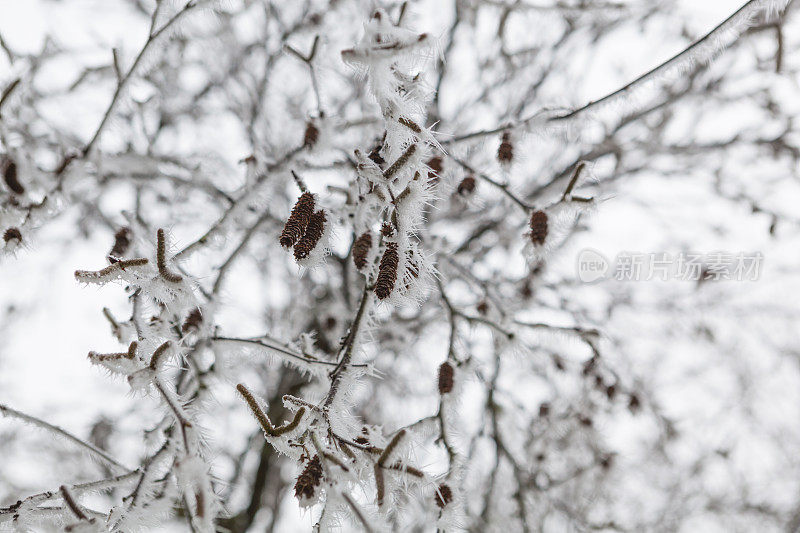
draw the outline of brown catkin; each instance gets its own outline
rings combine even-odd
[[[16,243],[20,243],[22,240],[22,235],[19,229],[15,227],[10,227],[4,231],[3,238],[4,242],[7,244],[13,241],[16,241]]]
[[[442,509],[448,504],[452,501],[453,497],[452,491],[448,485],[444,484],[440,484],[437,489],[435,496],[436,500],[436,505]]]
[[[449,393],[453,390],[454,384],[454,368],[449,362],[445,361],[440,366],[438,370],[438,390],[441,395]]]
[[[355,265],[358,270],[362,270],[366,267],[369,252],[372,246],[372,241],[373,241],[371,233],[367,231],[357,238],[353,245],[353,260]]]
[[[199,490],[195,492],[195,505],[196,513],[199,518],[204,518],[205,514],[205,499],[202,491]]]
[[[399,123],[405,126],[413,131],[418,134],[421,133],[421,129],[419,125],[412,120],[406,117],[400,117],[398,120]]]
[[[202,313],[199,307],[195,307],[189,314],[183,324],[181,329],[184,334],[193,331],[198,331],[202,322]]]
[[[284,434],[295,430],[299,425],[305,413],[305,408],[301,408],[296,412],[292,421],[277,427],[274,430],[274,435],[279,436]]]
[[[389,167],[385,170],[383,174],[385,179],[390,179],[397,173],[405,167],[409,160],[414,154],[417,148],[416,144],[411,144],[397,160]]]
[[[323,235],[325,227],[326,217],[324,210],[319,210],[312,215],[306,228],[305,232],[302,237],[296,244],[294,248],[294,254],[295,260],[299,261],[306,258],[317,245]]]
[[[309,147],[313,147],[317,142],[319,138],[319,130],[315,124],[311,121],[308,121],[305,128],[304,137],[304,146]]]
[[[3,170],[3,179],[8,188],[14,193],[18,195],[24,194],[25,188],[19,180],[18,173],[18,168],[15,162],[8,158],[5,162]]]
[[[544,418],[545,418],[549,415],[550,411],[550,404],[546,402],[542,403],[539,407],[539,417]]]
[[[306,465],[302,472],[298,477],[294,487],[295,495],[299,500],[308,499],[315,499],[316,488],[320,486],[323,476],[323,472],[321,463],[319,456],[315,455]]]
[[[161,345],[153,352],[149,365],[150,369],[157,372],[160,368],[162,363],[162,358],[167,350],[171,347],[171,341],[167,341]]]
[[[157,268],[162,278],[171,283],[180,283],[183,278],[179,275],[174,273],[168,268],[166,260],[166,240],[165,231],[162,229],[157,229]]]
[[[379,507],[383,506],[385,494],[385,482],[383,472],[380,465],[376,463],[374,466],[374,473],[376,484],[376,502]]]
[[[497,157],[498,161],[502,164],[510,164],[513,159],[513,146],[511,142],[511,137],[509,132],[504,132],[502,136],[501,144],[498,148]]]
[[[641,407],[641,402],[637,394],[631,394],[629,400],[628,404],[628,408],[633,414],[639,411]]]
[[[394,288],[397,278],[397,272],[399,261],[398,244],[393,242],[388,242],[380,262],[378,275],[375,285],[375,293],[378,298],[382,300],[388,298],[391,294]]]
[[[368,158],[378,165],[380,166],[386,163],[385,159],[380,155],[380,151],[382,148],[381,144],[371,150],[368,156]]]
[[[440,175],[443,169],[443,161],[441,157],[435,156],[428,160],[426,164],[430,170],[428,173],[428,182],[432,184],[437,184],[440,178]]]
[[[401,428],[394,436],[384,449],[379,458],[377,464],[382,467],[384,466],[390,457],[406,434],[406,430]]]
[[[113,246],[108,255],[109,262],[114,263],[118,261],[126,254],[130,247],[132,238],[132,232],[130,228],[126,227],[121,227],[115,234],[115,240]]]
[[[88,520],[88,518],[85,514],[81,508],[74,499],[68,488],[64,485],[61,485],[60,490],[61,496],[64,502],[65,506],[69,508],[76,517],[80,520]]]
[[[460,182],[457,188],[457,193],[462,196],[469,196],[475,191],[476,187],[476,179],[472,176],[467,176]]]
[[[286,248],[291,248],[303,235],[310,220],[314,213],[315,203],[314,195],[305,191],[298,199],[291,212],[280,237],[280,244]]]
[[[539,210],[532,213],[529,225],[531,230],[530,237],[533,244],[538,245],[544,244],[548,233],[548,215],[543,211]]]
[[[265,434],[272,436],[275,436],[275,429],[268,416],[261,407],[258,401],[255,397],[242,383],[236,385],[237,390],[248,405],[254,415],[262,428]]]

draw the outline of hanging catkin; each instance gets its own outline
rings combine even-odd
[[[353,260],[355,265],[358,270],[363,270],[366,265],[369,252],[372,246],[372,236],[370,232],[366,232],[357,238],[353,245]]]
[[[397,278],[397,272],[399,261],[398,244],[393,242],[386,243],[386,248],[380,262],[378,275],[375,286],[375,294],[381,300],[389,297],[393,291]]]
[[[543,211],[535,211],[531,216],[529,225],[531,230],[530,235],[531,241],[536,245],[541,245],[544,243],[548,233],[548,215]]]
[[[286,248],[292,248],[303,235],[310,220],[314,213],[315,203],[314,197],[311,193],[305,192],[299,198],[293,208],[281,234],[280,239],[280,244]]]
[[[305,231],[302,237],[297,243],[294,248],[294,256],[297,261],[304,259],[308,256],[317,245],[323,235],[326,219],[326,215],[324,210],[319,210],[311,216]]]

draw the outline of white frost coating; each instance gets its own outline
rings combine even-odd
[[[757,15],[764,12],[770,19],[784,10],[790,0],[751,0],[697,41],[665,62],[652,69],[621,88],[566,114],[552,113],[538,114],[527,121],[529,131],[556,126],[569,126],[574,120],[590,111],[594,115],[609,108],[614,109],[624,106],[626,111],[630,112],[641,107],[642,103],[637,101],[641,95],[650,86],[668,78],[682,74],[696,65],[711,62],[717,55],[735,42],[756,20]]]

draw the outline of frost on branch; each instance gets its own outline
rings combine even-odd
[[[0,311],[4,348],[58,335],[60,365],[72,362],[93,378],[111,379],[122,401],[95,397],[72,375],[39,417],[0,404],[0,415],[31,426],[0,437],[0,454],[32,456],[42,476],[9,468],[11,481],[0,480],[0,526],[33,531],[335,531],[648,531],[668,524],[691,530],[699,519],[741,529],[792,530],[797,502],[770,494],[798,477],[779,449],[754,469],[739,466],[765,430],[783,435],[778,406],[736,405],[739,389],[776,390],[776,352],[792,354],[794,323],[770,309],[764,339],[704,310],[726,287],[706,280],[670,300],[647,294],[648,309],[634,284],[586,285],[574,280],[573,247],[627,238],[602,224],[615,217],[643,235],[639,222],[671,205],[681,213],[658,221],[666,246],[685,247],[710,224],[696,213],[720,213],[713,238],[727,238],[724,225],[748,211],[747,230],[777,243],[799,226],[788,199],[796,197],[797,123],[791,97],[797,75],[797,18],[770,19],[786,1],[751,0],[713,31],[688,19],[696,7],[653,2],[447,0],[433,3],[383,3],[371,14],[357,1],[231,2],[152,0],[132,3],[124,21],[132,28],[113,50],[106,42],[76,46],[66,33],[92,36],[81,20],[45,25],[57,33],[36,52],[5,33],[0,41],[0,256],[10,289]],[[38,315],[24,270],[54,257],[73,272],[87,298],[49,306],[73,313],[30,334],[18,317]],[[627,85],[608,64],[638,74],[640,66],[614,48],[641,31],[644,58],[679,53]],[[103,325],[90,339],[69,325],[95,296],[103,300],[92,316]],[[684,416],[673,381],[705,396]],[[62,369],[39,364],[47,354],[21,350],[40,375]],[[55,454],[28,445],[24,431],[44,435]],[[726,388],[699,382],[706,360]],[[689,353],[694,377],[679,375],[673,362]],[[11,375],[9,397],[30,392]],[[758,358],[736,355],[730,347],[755,347]],[[776,480],[773,489],[755,492],[762,476]],[[753,311],[735,308],[737,325]],[[777,380],[795,390],[790,372]],[[712,438],[724,419],[723,442]],[[746,126],[724,124],[733,115]],[[608,82],[606,97],[593,92]]]

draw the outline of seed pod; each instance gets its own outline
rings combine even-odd
[[[382,300],[388,298],[391,294],[394,288],[397,278],[397,272],[399,261],[398,244],[393,242],[386,243],[386,248],[380,262],[378,275],[375,286],[375,293],[378,298]]]
[[[114,244],[108,255],[109,262],[114,263],[122,259],[129,249],[131,244],[132,232],[130,228],[126,227],[121,227],[115,234],[115,239]]]
[[[452,501],[453,497],[452,491],[448,485],[444,484],[440,484],[437,489],[435,496],[436,504],[440,509],[444,509],[444,507]]]
[[[364,269],[367,263],[367,257],[372,246],[372,234],[368,231],[360,236],[354,243],[353,248],[353,260],[356,267],[359,271]]]
[[[3,233],[3,239],[6,244],[17,244],[21,243],[22,239],[22,235],[19,229],[15,227],[10,227]]]
[[[304,146],[309,147],[313,147],[317,142],[319,138],[319,130],[315,124],[311,121],[307,121],[306,128],[304,134]]]
[[[25,189],[18,177],[18,169],[15,162],[9,158],[6,158],[3,165],[3,179],[8,188],[14,193],[18,195],[24,195]]]
[[[314,249],[323,235],[326,221],[325,210],[319,210],[312,215],[309,221],[304,234],[294,247],[294,254],[295,260],[299,261],[306,258]]]
[[[440,394],[443,395],[452,391],[454,386],[454,368],[449,362],[445,361],[440,366],[438,370],[438,389]]]
[[[511,163],[513,159],[513,146],[511,142],[511,137],[510,132],[503,132],[501,143],[498,149],[497,156],[498,161],[502,164],[506,165]]]
[[[384,222],[381,227],[381,234],[385,237],[390,237],[394,235],[394,229],[392,225]]]
[[[316,454],[307,464],[299,476],[294,487],[295,495],[301,503],[310,504],[316,500],[316,490],[320,485],[322,480],[323,474],[322,466],[319,458]]]
[[[314,197],[311,193],[305,192],[299,198],[293,208],[280,237],[280,244],[285,248],[291,248],[303,235],[310,220],[314,213],[315,203]]]
[[[543,211],[539,210],[532,213],[529,225],[531,230],[530,237],[534,245],[543,245],[548,233],[548,215]]]
[[[472,176],[467,176],[460,182],[457,188],[457,193],[462,196],[468,196],[472,194],[475,190],[476,186],[476,179]]]

